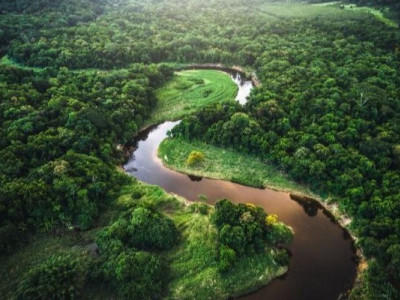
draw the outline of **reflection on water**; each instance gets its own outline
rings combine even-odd
[[[300,196],[292,194],[290,194],[290,198],[295,201],[302,206],[307,215],[312,217],[317,215],[319,209],[323,209],[323,207],[319,202],[315,201],[312,199],[304,196]]]
[[[252,82],[243,78],[242,77],[239,73],[234,73],[236,74],[231,74],[231,77],[233,81],[237,84],[239,88],[238,93],[236,97],[236,100],[242,105],[244,105],[247,101],[247,97],[248,97],[253,86]]]
[[[191,181],[198,182],[202,180],[202,177],[200,176],[191,175],[187,175]]]

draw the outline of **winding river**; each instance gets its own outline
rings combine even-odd
[[[261,206],[269,213],[277,214],[279,219],[294,229],[295,234],[291,249],[292,254],[288,273],[283,277],[275,280],[256,292],[243,297],[240,299],[315,299],[322,300],[337,299],[351,287],[355,279],[357,266],[353,243],[347,232],[332,220],[329,213],[322,208],[316,201],[299,201],[288,193],[267,189],[256,189],[225,181],[190,176],[167,169],[156,155],[159,144],[178,122],[166,122],[148,129],[138,136],[135,143],[136,149],[124,168],[127,173],[147,183],[159,185],[167,191],[183,196],[189,200],[196,201],[200,193],[206,195],[210,204],[214,204],[217,199],[227,198],[235,202],[251,203]],[[236,75],[231,77],[239,86],[237,101],[243,104],[252,87],[250,82],[243,80]]]

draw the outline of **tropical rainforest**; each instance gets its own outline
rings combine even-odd
[[[211,103],[179,115],[184,120],[171,132],[171,137],[193,142],[200,141],[256,157],[267,165],[273,165],[302,185],[338,204],[341,211],[352,218],[350,228],[357,238],[357,244],[367,259],[368,265],[350,294],[352,299],[399,299],[400,295],[400,35],[396,21],[399,15],[399,1],[362,1],[308,4],[283,1],[106,0],[0,1],[0,247],[1,275],[0,294],[12,299],[115,297],[149,299],[164,297],[179,299],[196,297],[185,287],[198,288],[189,278],[189,267],[199,271],[200,275],[231,278],[219,286],[215,294],[206,289],[198,290],[200,298],[227,298],[241,295],[257,288],[285,272],[289,259],[285,248],[289,246],[292,233],[281,223],[272,221],[262,209],[248,205],[235,205],[224,199],[214,207],[201,203],[189,205],[183,200],[131,178],[118,168],[126,158],[126,147],[145,125],[162,120],[152,114],[175,70],[190,63],[214,63],[241,67],[248,73],[255,72],[261,84],[253,89],[246,105],[242,106],[232,101]],[[235,286],[235,274],[260,264],[266,268],[275,265],[273,275],[248,289]],[[252,215],[247,224],[241,221],[244,215]],[[206,237],[195,231],[208,231],[212,231]],[[250,277],[260,277],[255,267]],[[362,8],[355,4],[372,6]]]

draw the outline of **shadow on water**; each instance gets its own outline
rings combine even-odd
[[[191,181],[196,182],[198,182],[202,180],[204,178],[200,176],[191,175],[187,175]]]
[[[199,193],[205,195],[209,204],[214,204],[218,199],[227,198],[237,203],[251,203],[261,206],[269,213],[277,214],[280,220],[292,227],[295,233],[293,242],[290,248],[292,256],[288,273],[278,279],[274,280],[256,292],[242,297],[241,299],[321,299],[334,300],[351,287],[355,279],[358,260],[353,241],[345,229],[339,226],[331,213],[324,208],[320,203],[310,198],[272,190],[253,188],[221,180],[215,180],[182,174],[165,168],[156,154],[158,146],[168,133],[178,122],[165,122],[142,133],[138,138],[136,145],[136,150],[129,161],[124,167],[127,173],[143,181],[161,186],[167,191],[182,196],[191,201],[197,201]]]

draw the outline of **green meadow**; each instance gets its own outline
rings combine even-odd
[[[176,72],[172,80],[156,91],[158,102],[149,120],[145,124],[154,124],[169,120],[176,120],[184,116],[195,112],[201,108],[212,103],[220,102],[232,99],[234,100],[238,90],[237,86],[232,80],[228,74],[217,70],[188,70],[184,71]]]

